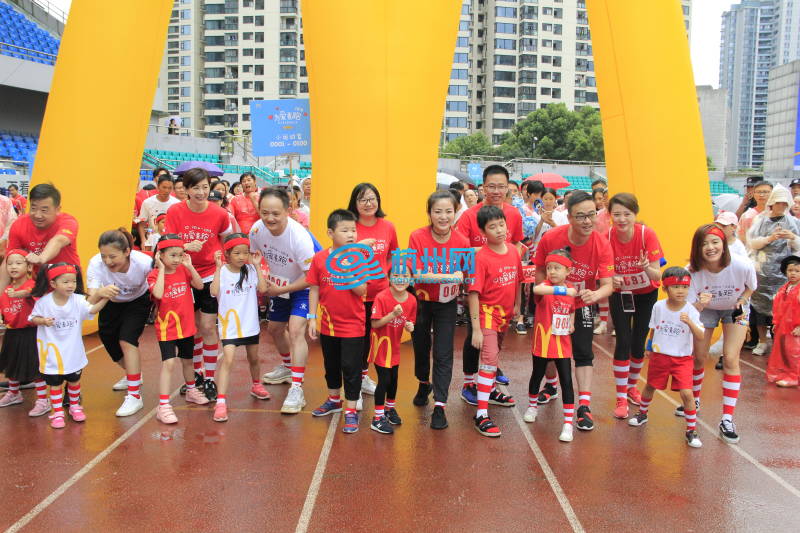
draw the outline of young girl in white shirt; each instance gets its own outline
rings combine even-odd
[[[50,389],[50,396],[53,412],[50,416],[51,427],[58,429],[65,427],[62,383],[67,382],[70,403],[69,414],[75,422],[83,422],[86,417],[79,402],[81,393],[80,380],[82,370],[88,363],[82,337],[82,322],[93,318],[108,302],[108,298],[102,298],[92,306],[84,294],[83,281],[78,267],[69,263],[62,262],[49,265],[43,265],[39,272],[36,284],[30,295],[38,298],[29,318],[30,322],[37,325],[37,344],[40,364],[39,370]]]
[[[221,250],[215,253],[216,271],[210,287],[211,295],[218,299],[218,329],[223,348],[222,357],[217,375],[218,394],[213,416],[214,421],[223,422],[228,420],[227,409],[227,392],[236,346],[245,346],[252,381],[251,396],[261,400],[269,399],[270,395],[260,382],[260,367],[258,353],[260,326],[258,314],[258,293],[265,294],[269,286],[260,267],[262,256],[260,252],[250,252],[250,240],[244,233],[234,233],[224,238],[223,245],[226,263],[223,263]]]

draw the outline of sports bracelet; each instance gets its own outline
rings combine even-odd
[[[566,287],[559,286],[555,286],[554,288],[553,286],[554,293],[552,294],[557,295],[566,295],[567,291]]]
[[[317,315],[315,314],[307,314],[306,319],[316,319],[317,317]]]

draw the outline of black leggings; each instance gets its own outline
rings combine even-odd
[[[434,401],[447,402],[449,388],[452,376],[455,323],[457,312],[457,303],[453,301],[447,303],[431,302],[419,300],[415,325],[412,337],[415,359],[415,376],[419,382],[426,382],[430,380],[431,370],[431,349],[433,345],[433,383]]]
[[[471,342],[473,330],[471,322],[469,319],[469,312],[468,315],[466,335],[464,341],[462,355],[462,366],[464,374],[476,374],[479,369],[479,365],[480,351],[472,346]]]
[[[614,360],[621,361],[627,361],[631,358],[639,360],[643,359],[646,337],[649,331],[649,324],[653,307],[657,301],[658,289],[646,293],[633,295],[635,312],[627,313],[623,311],[621,293],[615,292],[609,297],[610,312],[616,334],[616,342],[614,354]]]
[[[375,365],[376,372],[378,377],[378,381],[374,395],[374,405],[384,405],[385,399],[394,400],[396,396],[398,384],[398,378],[399,364],[389,368]]]
[[[368,359],[370,351],[371,339],[370,337],[371,333],[371,319],[373,303],[372,301],[364,301],[365,313],[365,335],[363,338],[361,369],[366,371],[369,367]]]
[[[333,337],[320,334],[320,342],[323,354],[326,384],[329,390],[339,390],[344,380],[345,399],[349,401],[358,401],[361,387],[361,356],[363,341],[362,337],[349,338]]]
[[[553,362],[557,369],[563,404],[574,404],[574,393],[572,380],[571,363],[571,358],[553,358],[551,359],[533,356],[533,368],[532,375],[529,382],[529,394],[532,396],[538,396],[542,380],[544,377],[548,362]]]

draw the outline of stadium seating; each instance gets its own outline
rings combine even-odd
[[[0,132],[0,157],[9,158],[14,161],[26,161],[33,162],[38,143],[38,136],[34,136],[22,133],[6,132]]]
[[[207,154],[157,150],[145,150],[145,153],[164,161],[171,162],[177,162],[179,163],[185,161],[202,161],[216,164],[220,162],[219,154]]]
[[[721,181],[710,181],[710,185],[711,195],[715,196],[728,193],[738,194],[738,191],[726,183]]]
[[[49,65],[54,65],[60,41],[44,30],[6,2],[0,1],[0,54]]]

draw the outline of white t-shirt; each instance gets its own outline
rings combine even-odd
[[[308,231],[299,223],[289,217],[287,221],[287,226],[281,235],[273,236],[260,219],[253,225],[250,232],[251,251],[260,251],[264,257],[269,269],[268,279],[279,286],[285,286],[305,277],[305,273],[310,267],[314,254],[314,248],[312,239]],[[280,297],[289,299],[289,293],[283,293]]]
[[[160,240],[161,236],[159,233],[151,233],[149,236],[147,241],[145,245],[151,249],[149,250],[155,251],[157,246],[158,241]]]
[[[251,337],[260,333],[257,292],[258,277],[254,265],[246,264],[243,268],[247,269],[248,277],[242,284],[241,289],[235,288],[240,278],[240,273],[232,273],[226,264],[220,271],[220,285],[218,298],[218,326],[220,338],[225,340]]]
[[[749,259],[746,248],[742,241],[737,238],[734,240],[733,244],[729,244],[729,250],[732,255],[736,255],[746,259]]]
[[[169,196],[167,201],[163,202],[159,201],[157,194],[144,200],[140,209],[140,215],[136,222],[145,222],[149,225],[151,225],[154,218],[163,213],[166,213],[169,208],[173,205],[181,202],[175,197]]]
[[[54,319],[54,326],[37,326],[37,341],[40,365],[39,370],[41,374],[62,375],[73,373],[85,367],[88,363],[82,337],[82,321],[92,319],[94,315],[90,314],[91,306],[84,295],[72,294],[64,306],[57,305],[53,298],[53,293],[49,293],[37,300],[29,317],[29,321],[35,316]]]
[[[98,289],[107,285],[116,285],[120,290],[120,294],[112,301],[117,302],[127,302],[137,299],[148,291],[147,276],[152,269],[152,258],[140,251],[132,250],[130,254],[130,263],[127,273],[111,272],[103,262],[100,254],[95,255],[89,262],[87,270],[87,288]]]
[[[733,310],[736,306],[736,302],[746,289],[757,289],[756,273],[753,264],[746,258],[731,253],[731,264],[718,273],[712,273],[706,270],[691,273],[691,283],[687,299],[690,303],[694,303],[702,292],[712,293],[712,300],[705,308],[717,310]]]
[[[700,313],[693,305],[686,303],[680,311],[671,311],[667,306],[667,300],[660,300],[653,306],[649,327],[653,330],[652,345],[652,350],[661,354],[678,357],[693,355],[693,334],[688,325],[680,321],[680,313],[687,313],[690,319],[698,328],[704,329],[700,319]]]

